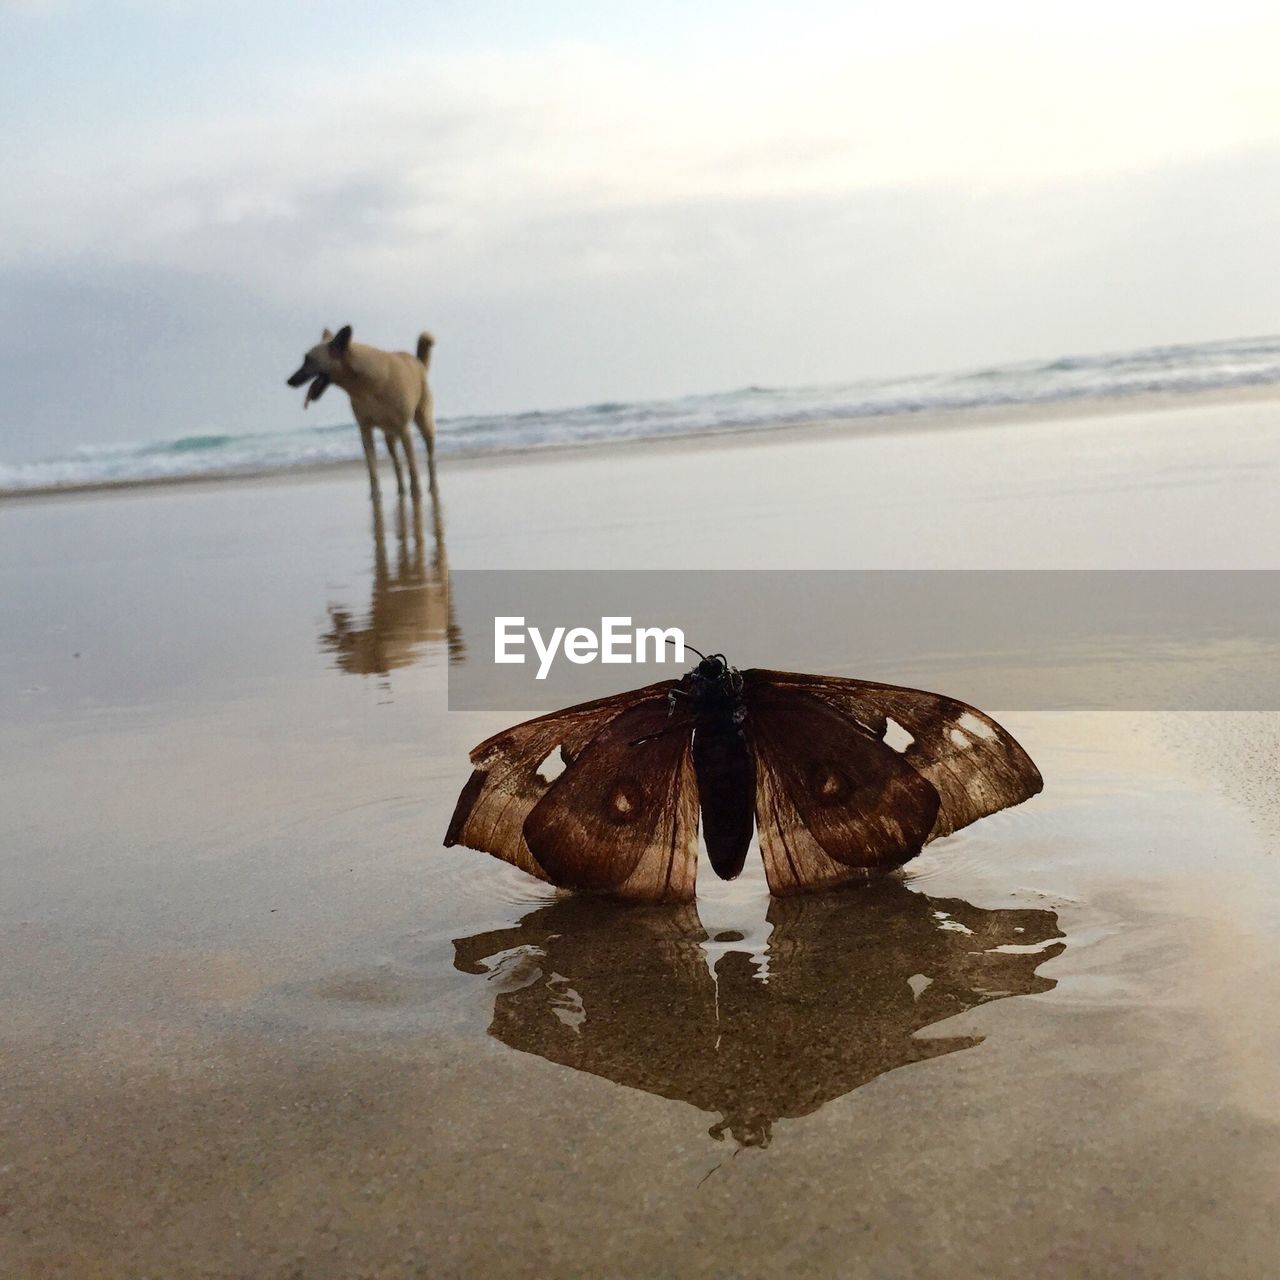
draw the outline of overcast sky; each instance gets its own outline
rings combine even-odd
[[[0,0],[0,65],[5,157],[0,214],[0,462],[61,454],[73,444],[347,421],[345,399],[331,395],[306,418],[284,379],[324,325],[353,324],[358,339],[402,348],[427,326],[438,336],[435,376],[440,413],[546,407],[764,384],[806,383],[1280,330],[1280,20],[1274,3],[838,3],[832,4],[519,2],[395,3]]]

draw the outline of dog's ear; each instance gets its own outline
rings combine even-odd
[[[352,329],[351,325],[346,325],[334,336],[329,341],[329,349],[331,354],[336,357],[340,357],[346,353],[352,338]]]
[[[322,333],[322,342],[328,342],[332,340],[334,335],[330,329],[326,327]]]

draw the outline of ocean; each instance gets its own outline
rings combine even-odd
[[[728,431],[768,430],[824,421],[851,421],[958,410],[1098,399],[1157,392],[1176,393],[1280,383],[1280,335],[1158,347],[1126,352],[1031,361],[964,371],[797,387],[752,386],[728,391],[636,402],[604,402],[573,408],[505,414],[440,417],[437,449],[442,457],[509,453],[557,447],[702,435]],[[146,481],[228,477],[355,461],[361,457],[358,433],[348,424],[235,434],[202,434],[77,448],[41,461],[7,464],[0,460],[0,496],[76,487],[123,485]]]

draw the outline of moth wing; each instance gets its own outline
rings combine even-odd
[[[766,685],[802,690],[863,725],[874,737],[884,739],[891,719],[913,738],[900,756],[935,788],[942,800],[930,839],[950,834],[983,817],[1019,804],[1042,791],[1042,775],[1021,745],[991,717],[957,699],[912,688],[842,678],[754,669],[743,672],[745,689]]]
[[[530,812],[522,827],[525,844],[547,878],[559,886],[596,891],[635,901],[690,901],[694,896],[697,860],[698,794],[690,750],[694,725],[693,714],[681,708],[672,715],[665,694],[630,707],[613,717],[572,760]]]
[[[539,772],[540,766],[558,748],[567,765],[613,717],[638,704],[658,697],[664,700],[676,681],[665,681],[557,711],[513,726],[483,741],[469,753],[474,770],[459,796],[444,842],[447,847],[459,844],[494,855],[545,881],[547,876],[524,842],[523,829],[527,817],[553,784]]]
[[[938,792],[891,748],[848,717],[802,689],[756,681],[744,690],[747,713],[746,725],[754,747],[757,765],[756,825],[770,891],[783,894],[829,886],[901,865],[918,853],[932,832],[939,808]]]

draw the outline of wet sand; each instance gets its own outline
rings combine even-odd
[[[731,886],[703,873],[697,912],[633,911],[563,899],[486,856],[439,844],[473,743],[502,724],[501,715],[445,711],[446,670],[487,639],[461,633],[442,584],[448,567],[1276,567],[1280,405],[1257,399],[1120,413],[893,437],[779,436],[442,468],[440,509],[403,517],[388,499],[380,539],[358,475],[22,501],[0,509],[0,778],[5,891],[0,897],[0,1268],[17,1276],[880,1275],[1267,1276],[1280,1243],[1272,1206],[1280,1186],[1277,714],[1014,712],[1001,716],[1042,766],[1045,794],[929,848],[904,877],[856,894],[770,904],[757,865]]]

